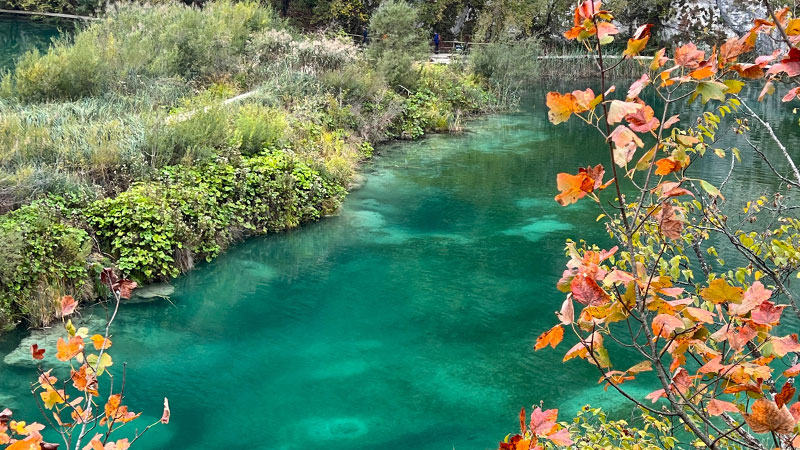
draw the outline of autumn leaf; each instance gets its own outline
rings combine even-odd
[[[795,377],[799,375],[800,375],[800,363],[798,363],[783,372],[784,377]]]
[[[659,228],[662,234],[671,239],[677,240],[681,239],[681,232],[683,228],[683,222],[676,213],[681,209],[673,207],[670,203],[664,203],[654,217],[659,225]]]
[[[663,126],[664,130],[670,128],[674,124],[679,122],[680,116],[676,114],[676,115],[671,116],[670,118],[666,120]]]
[[[608,110],[608,118],[607,116],[608,123],[612,125],[621,122],[625,116],[634,113],[644,106],[639,103],[631,102],[625,102],[618,100],[612,100]]]
[[[755,281],[744,294],[742,303],[730,305],[729,312],[731,315],[744,316],[751,312],[752,310],[771,298],[772,290],[767,290],[760,281]]]
[[[779,324],[781,314],[786,305],[775,305],[773,302],[765,301],[757,308],[751,311],[751,320],[756,324],[772,326]]]
[[[100,334],[94,334],[90,339],[93,343],[95,350],[104,350],[110,348],[112,344],[111,340]]]
[[[779,357],[784,357],[787,353],[792,352],[796,352],[800,351],[800,344],[798,341],[797,334],[792,334],[780,338],[776,337],[772,337],[770,341],[772,345],[774,353]]]
[[[763,433],[774,432],[780,434],[789,434],[793,432],[795,421],[789,410],[784,406],[779,408],[775,402],[762,398],[755,401],[752,406],[750,414],[744,414],[744,418],[746,422],[755,433]]]
[[[783,385],[780,392],[775,396],[775,401],[778,408],[782,407],[791,401],[797,389],[788,381]]]
[[[561,310],[555,313],[562,325],[569,325],[573,323],[574,319],[574,308],[572,300],[569,296],[562,304]]]
[[[645,72],[638,80],[631,84],[627,93],[627,99],[630,100],[637,98],[643,89],[650,83],[650,79],[649,75]]]
[[[676,49],[674,56],[675,63],[679,66],[690,68],[695,68],[704,60],[705,54],[702,50],[698,50],[695,44],[689,43]]]
[[[31,347],[31,352],[33,359],[37,360],[41,360],[44,358],[45,350],[44,348],[39,348],[38,344],[33,344]]]
[[[656,335],[666,339],[670,337],[673,332],[677,329],[682,329],[684,326],[683,322],[678,318],[669,314],[658,314],[652,321],[653,333]]]
[[[650,29],[654,24],[646,24],[637,28],[637,29],[633,35],[628,41],[626,49],[623,53],[623,56],[630,58],[639,54],[645,48],[650,36]]]
[[[68,361],[83,351],[84,347],[83,337],[78,336],[72,336],[67,343],[63,338],[59,337],[57,343],[57,349],[56,358],[61,361]]]
[[[784,72],[789,77],[794,77],[800,75],[800,49],[795,48],[793,47],[785,57],[781,61],[779,64],[775,64],[768,69],[767,73],[771,75],[776,75]]]
[[[660,389],[650,393],[646,396],[645,397],[646,399],[651,400],[652,404],[657,402],[659,398],[666,397],[666,392],[664,389]]]
[[[57,404],[65,403],[66,397],[64,390],[56,390],[47,386],[44,391],[39,394],[44,404],[45,408],[49,410],[53,408]]]
[[[696,322],[700,322],[710,324],[714,323],[715,313],[699,308],[691,307],[687,307],[684,311],[690,318]]]
[[[579,273],[572,281],[571,286],[571,292],[575,300],[586,306],[597,306],[607,304],[610,300],[609,295],[599,286],[595,280]]]
[[[715,304],[725,303],[723,302],[739,303],[743,298],[744,293],[743,288],[731,286],[724,278],[716,278],[710,283],[708,287],[704,288],[700,291],[700,295],[705,299]]]
[[[556,125],[567,121],[575,110],[576,106],[576,99],[574,95],[570,93],[564,94],[563,95],[557,92],[549,92],[546,97],[546,104],[549,108],[548,117],[550,122]]]
[[[557,176],[557,187],[560,193],[554,197],[556,201],[563,206],[571,204],[575,202],[594,190],[595,181],[584,172],[580,172],[576,175],[565,173],[559,173]]]
[[[122,279],[117,283],[116,288],[118,290],[120,297],[124,299],[128,299],[131,297],[133,290],[137,288],[138,284],[134,281],[127,279]]]
[[[538,337],[535,345],[534,350],[538,350],[543,348],[549,345],[554,349],[562,340],[564,335],[564,331],[561,325],[558,324]]]
[[[92,374],[92,370],[88,368],[87,364],[83,364],[78,371],[72,369],[70,377],[73,382],[73,386],[81,392],[87,392],[94,396],[98,395],[97,388],[97,382],[96,377]]]
[[[568,430],[565,428],[563,428],[546,436],[547,438],[555,444],[561,446],[569,446],[573,444],[573,442],[570,437]]]
[[[632,375],[638,374],[644,372],[652,371],[652,365],[651,361],[643,361],[628,369],[625,373],[634,374]]]
[[[650,132],[658,128],[660,124],[660,121],[654,117],[654,110],[648,105],[646,105],[635,112],[624,117],[630,127],[634,132],[646,133]]]
[[[728,402],[716,399],[711,399],[708,403],[707,407],[709,415],[713,416],[717,416],[721,415],[726,412],[734,413],[738,413],[739,411],[735,404]]]
[[[657,175],[664,176],[674,172],[679,172],[682,168],[682,164],[669,157],[660,159],[655,162],[656,166],[655,174]]]
[[[532,412],[529,426],[533,434],[539,436],[546,436],[557,426],[556,422],[558,414],[558,409],[551,409],[544,411],[537,406]]]
[[[591,87],[583,91],[577,89],[571,93],[575,100],[573,108],[573,113],[581,113],[593,109],[600,101],[601,97],[595,95]]]
[[[62,318],[72,314],[75,310],[78,304],[76,300],[70,295],[62,296],[60,300],[61,312]]]

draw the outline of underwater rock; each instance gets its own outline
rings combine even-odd
[[[30,367],[35,367],[39,364],[50,367],[61,364],[55,357],[58,338],[68,336],[65,329],[61,324],[57,324],[50,328],[32,330],[29,335],[22,339],[18,347],[3,358],[5,364]],[[72,318],[73,322],[76,328],[87,327],[92,334],[102,332],[105,326],[106,322],[104,317],[96,316],[89,316],[81,318]],[[46,350],[43,360],[37,361],[32,358],[31,351],[31,345],[36,344],[40,347]]]
[[[152,301],[161,298],[167,298],[173,294],[175,290],[174,286],[168,283],[154,283],[137,288],[134,292],[130,300],[125,301],[125,303],[142,303]]]

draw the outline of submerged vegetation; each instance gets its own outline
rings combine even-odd
[[[430,131],[459,130],[463,117],[501,106],[484,78],[473,73],[469,64],[427,65],[424,39],[404,30],[418,46],[412,51],[406,39],[396,43],[392,26],[413,24],[416,10],[404,2],[387,3],[382,26],[387,27],[387,38],[364,49],[337,35],[297,33],[269,8],[253,3],[216,2],[201,9],[177,4],[146,5],[122,4],[111,7],[107,17],[72,36],[56,41],[47,52],[28,51],[0,82],[0,212],[0,258],[20,264],[5,264],[0,282],[0,327],[25,318],[33,325],[46,324],[54,314],[58,298],[68,292],[83,300],[96,296],[96,287],[89,281],[98,267],[113,265],[140,282],[168,279],[190,269],[200,259],[211,259],[232,242],[245,236],[288,229],[335,212],[359,161],[372,156],[374,144],[391,139],[415,139]]]

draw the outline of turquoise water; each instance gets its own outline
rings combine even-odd
[[[288,233],[245,241],[214,261],[174,281],[172,300],[126,304],[114,327],[114,361],[128,363],[127,398],[133,409],[144,411],[143,425],[160,416],[162,396],[170,397],[173,423],[150,432],[140,449],[387,449],[487,449],[517,426],[517,411],[541,400],[564,411],[564,418],[585,403],[601,403],[619,417],[629,414],[631,407],[596,383],[597,371],[582,361],[560,362],[570,340],[557,351],[532,352],[536,337],[556,322],[553,313],[564,298],[554,287],[564,267],[563,248],[567,237],[607,243],[589,201],[563,209],[555,201],[555,173],[607,161],[606,151],[594,135],[573,121],[555,128],[547,122],[542,91],[536,91],[521,113],[490,117],[470,123],[468,133],[388,146],[365,168],[365,185],[351,194],[339,215]],[[0,403],[32,418],[39,417],[25,388],[35,372],[23,364],[0,364]],[[747,155],[733,187],[744,194],[767,188],[768,167]],[[0,357],[11,352],[25,335],[21,330],[0,339]],[[699,164],[704,177],[719,184],[726,172]],[[641,398],[653,389],[647,380],[630,389]],[[621,366],[638,361],[624,354],[613,359]],[[786,131],[789,148],[798,148],[798,137]]]
[[[70,22],[56,22],[51,20],[45,21],[38,21],[12,14],[0,14],[0,69],[12,67],[17,57],[27,51],[34,49],[45,50],[49,45],[52,39],[59,36],[64,29],[71,29],[75,25]]]

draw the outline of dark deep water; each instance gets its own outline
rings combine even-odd
[[[572,237],[605,244],[609,240],[595,220],[598,212],[588,200],[564,209],[554,201],[556,173],[608,161],[600,139],[574,121],[556,127],[548,124],[543,90],[533,92],[521,112],[471,121],[468,133],[389,145],[365,168],[366,184],[350,195],[339,215],[295,231],[247,241],[173,282],[176,290],[170,301],[127,304],[114,326],[114,359],[128,362],[127,403],[145,415],[142,426],[160,417],[162,396],[171,398],[172,424],[157,428],[141,442],[140,449],[387,449],[492,449],[505,434],[516,429],[518,408],[544,400],[545,406],[561,408],[564,420],[584,403],[600,404],[620,416],[631,407],[596,383],[597,371],[583,361],[560,362],[573,340],[568,339],[558,350],[532,351],[536,337],[556,322],[553,314],[564,298],[554,287],[564,267],[564,241]],[[26,386],[36,375],[31,365],[0,363],[0,407],[9,406],[30,421],[40,420]],[[744,199],[772,186],[767,166],[745,151],[744,162],[731,182]],[[726,166],[712,156],[697,166],[705,179],[717,184],[726,176]],[[799,148],[796,119],[776,123],[791,149]],[[26,333],[19,331],[0,337],[0,358],[15,350]],[[654,388],[646,383],[631,386],[632,393],[642,398]],[[613,361],[625,367],[638,361],[622,355]],[[774,110],[782,107],[772,100],[761,107]]]

